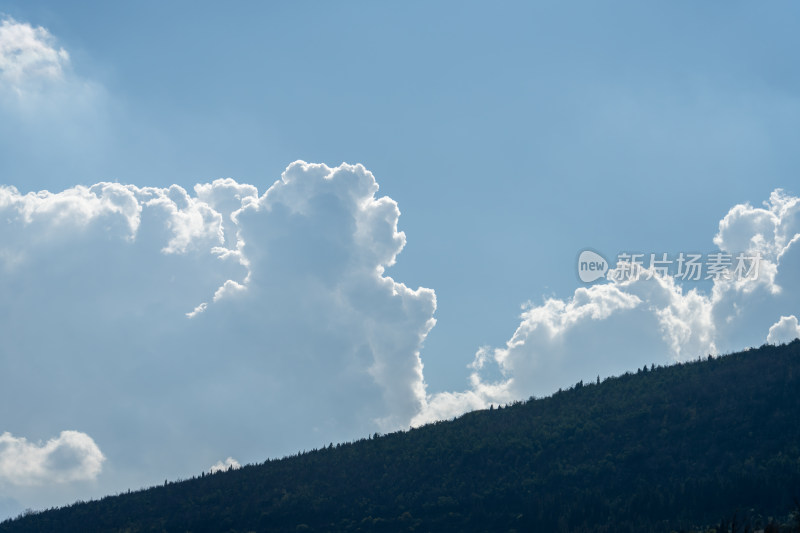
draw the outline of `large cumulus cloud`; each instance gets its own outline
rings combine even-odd
[[[30,446],[70,427],[82,433],[61,432],[62,440],[80,435],[103,446],[86,454],[108,460],[82,463],[86,477],[45,469],[0,470],[0,499],[9,497],[3,486],[27,487],[47,478],[76,483],[96,478],[103,493],[195,473],[224,456],[247,462],[296,450],[450,417],[468,410],[550,392],[582,380],[624,372],[646,364],[682,360],[788,338],[796,332],[800,238],[798,199],[777,190],[763,206],[737,205],[721,220],[714,244],[722,251],[761,254],[760,277],[747,281],[716,280],[707,292],[653,270],[635,279],[605,281],[578,288],[570,298],[525,304],[519,325],[503,347],[480,347],[472,361],[470,382],[466,390],[427,394],[420,350],[435,321],[436,298],[431,289],[408,287],[385,274],[405,245],[405,235],[398,230],[399,208],[392,199],[379,196],[376,178],[360,164],[333,168],[297,161],[266,191],[227,178],[197,185],[191,190],[103,183],[56,192],[24,193],[0,186],[0,301],[4,342],[0,352],[0,419],[17,449],[36,454],[54,444]]]
[[[760,257],[757,276],[753,279],[717,279],[708,293],[684,284],[656,269],[646,270],[639,277],[609,276],[610,281],[579,288],[567,299],[549,298],[539,305],[528,304],[521,316],[521,323],[504,347],[480,348],[473,361],[470,388],[461,392],[438,393],[427,397],[425,407],[414,419],[415,425],[467,411],[534,395],[548,394],[582,380],[619,373],[656,362],[680,361],[761,344],[791,340],[798,334],[795,314],[800,297],[800,199],[776,189],[761,208],[746,204],[735,205],[722,219],[713,242],[720,252]],[[500,378],[493,378],[489,368],[499,371]],[[630,263],[616,265],[618,269],[631,268]]]
[[[264,459],[265,450],[280,453],[407,426],[426,401],[419,349],[434,323],[435,294],[427,288],[412,289],[384,274],[406,242],[397,225],[400,212],[394,200],[378,196],[375,177],[360,165],[325,166],[296,162],[266,191],[228,179],[197,185],[192,193],[177,186],[160,188],[104,183],[57,192],[22,193],[11,187],[0,188],[0,314],[5,317],[0,362],[0,416],[6,431],[36,439],[65,427],[76,427],[101,443],[108,462],[109,487],[116,489],[154,482],[153,475],[175,477],[197,472],[221,456],[233,455],[246,461]]]

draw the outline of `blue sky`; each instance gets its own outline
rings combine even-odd
[[[29,403],[0,392],[0,433],[7,431],[5,449],[42,455],[46,446],[74,451],[77,463],[37,473],[0,468],[0,510],[7,514],[197,473],[229,455],[244,463],[535,394],[650,362],[661,363],[763,343],[773,325],[776,340],[792,335],[797,323],[796,257],[800,105],[795,5],[731,3],[481,3],[459,2],[235,3],[28,3],[0,1],[0,16],[7,28],[0,72],[0,183],[17,188],[6,195],[0,259],[5,261],[2,378],[8,391],[37,391]],[[702,284],[581,285],[576,273],[576,256],[587,247],[614,258],[618,252],[760,251],[772,262],[758,288]],[[40,205],[24,193],[46,189],[54,193],[108,181],[130,187],[97,189]],[[40,62],[23,65],[16,50],[29,51]],[[270,421],[271,430],[250,427],[254,416]],[[212,246],[238,252],[222,261]],[[286,169],[284,184],[262,197]],[[324,348],[336,356],[319,361],[314,354]],[[263,353],[292,354],[279,363]],[[201,303],[207,307],[191,319],[185,315]],[[149,418],[162,406],[164,421]]]

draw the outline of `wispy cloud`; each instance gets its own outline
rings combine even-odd
[[[35,27],[27,23],[18,22],[12,18],[7,17],[0,21],[0,88],[13,91],[19,95],[28,90],[35,90],[43,84],[64,80],[64,71],[69,68],[69,55],[66,50],[55,43],[55,39],[48,30],[40,26]]]
[[[6,179],[20,179],[15,184],[27,188],[26,182],[53,183],[58,181],[51,170],[45,170],[45,161],[53,160],[74,164],[96,159],[107,150],[111,141],[109,117],[116,109],[102,84],[81,74],[72,63],[69,53],[46,28],[7,18],[0,19],[0,138],[6,154],[14,154],[2,160],[2,169],[8,173]],[[35,167],[41,167],[43,174],[30,171]]]

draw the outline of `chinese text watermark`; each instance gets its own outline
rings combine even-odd
[[[715,252],[705,254],[681,252],[675,254],[661,253],[618,253],[614,267],[600,254],[592,250],[585,250],[580,253],[577,266],[579,278],[586,284],[602,278],[620,282],[643,279],[650,279],[655,276],[672,278],[682,281],[724,280],[731,281],[754,280],[758,278],[760,254]]]

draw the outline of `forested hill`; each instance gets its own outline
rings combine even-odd
[[[173,532],[321,531],[661,531],[698,529],[736,518],[764,528],[770,515],[787,519],[800,492],[800,340],[784,346],[767,346],[713,359],[635,371],[600,383],[580,384],[550,397],[464,415],[455,420],[335,446],[261,464],[26,516],[0,524],[0,532],[56,531]]]

